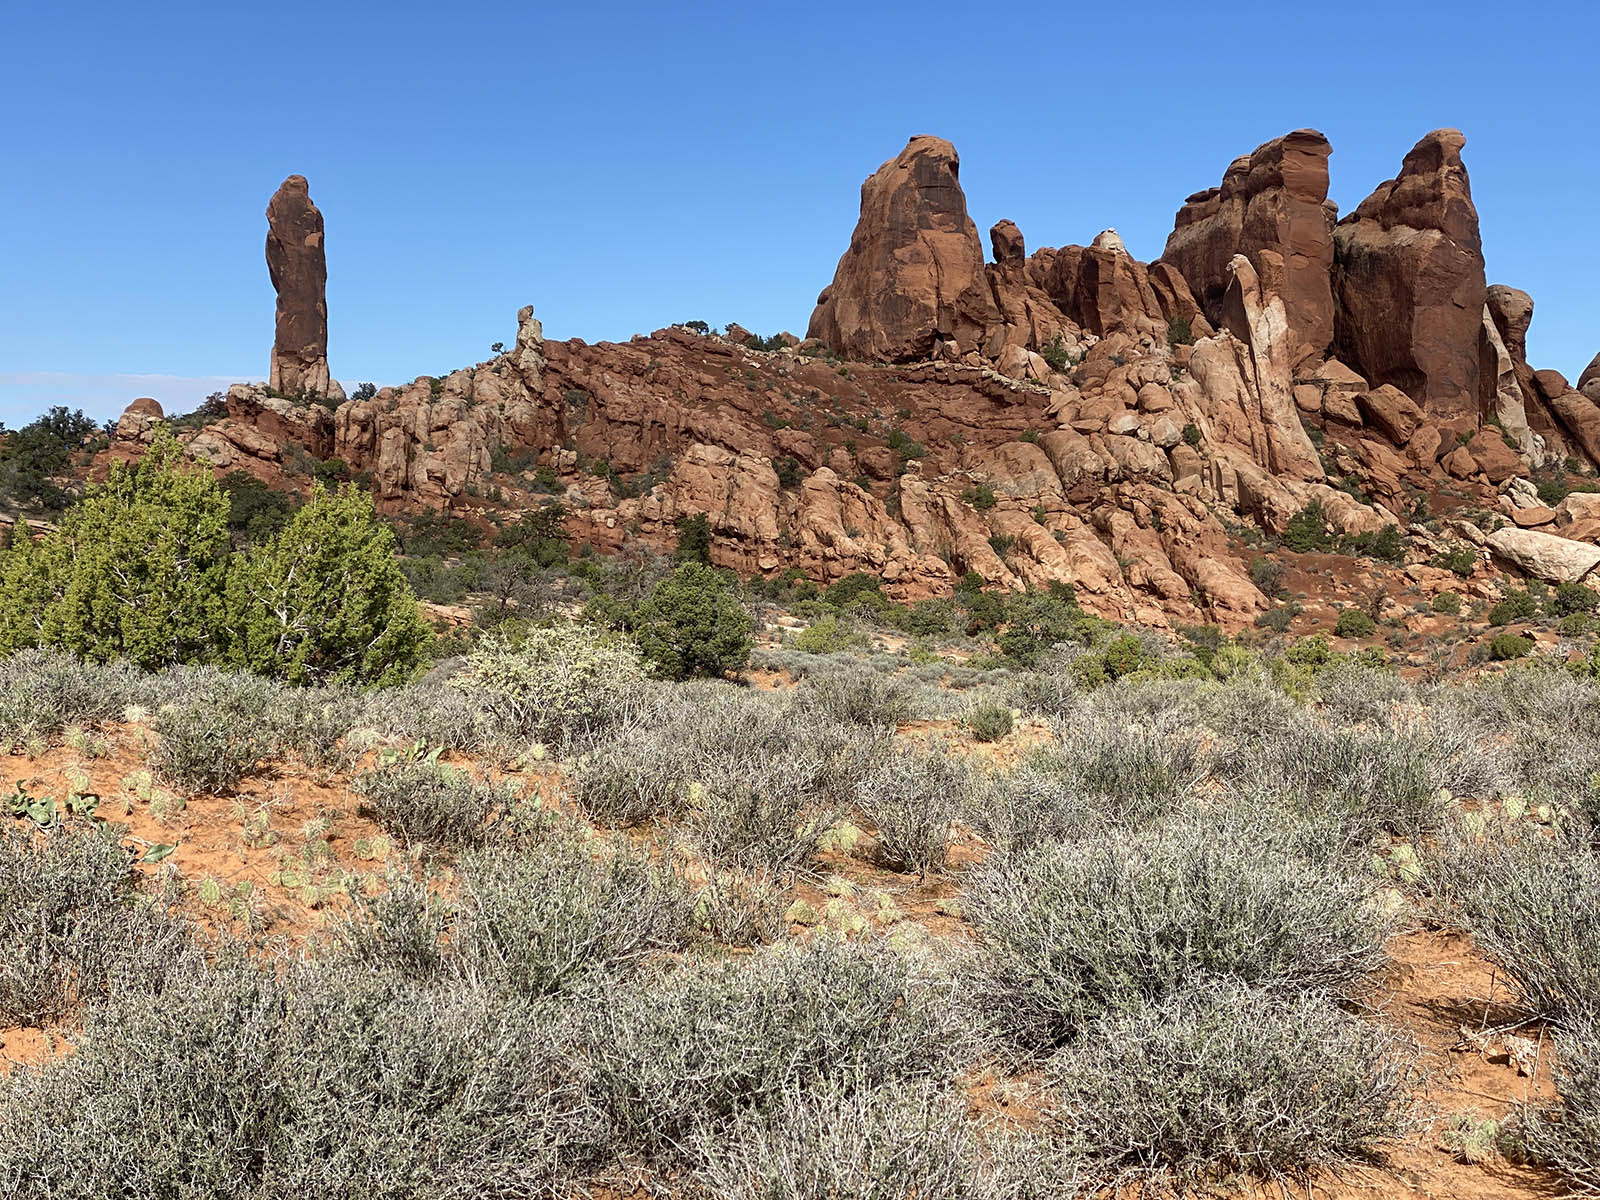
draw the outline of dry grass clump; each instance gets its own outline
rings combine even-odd
[[[947,859],[952,828],[969,803],[974,778],[964,760],[954,756],[943,746],[897,752],[886,756],[856,786],[856,802],[863,815],[878,830],[878,849],[881,860],[893,870],[914,870],[922,875],[942,869]]]
[[[1222,976],[1265,991],[1335,993],[1381,965],[1391,922],[1377,902],[1375,877],[1349,862],[1302,857],[1289,839],[1259,825],[1253,829],[1215,820],[1178,820],[1143,834],[1116,832],[1085,840],[1041,845],[1026,853],[996,858],[977,874],[967,897],[968,916],[981,937],[980,990],[1010,1044],[1026,1054],[1046,1053],[1077,1038],[1104,1013],[1134,1011],[1185,988],[1195,977]]]
[[[0,826],[0,980],[0,1027],[43,1024],[64,1018],[81,1004],[102,1000],[119,989],[155,987],[186,948],[186,926],[171,913],[171,898],[140,888],[129,851],[94,828],[38,828],[18,823]]]
[[[1236,978],[1202,976],[1151,1005],[1106,1014],[1049,1064],[1049,1075],[1060,1107],[1052,1125],[1093,1181],[1112,1187],[1141,1181],[1158,1191],[1174,1183],[1186,1189],[1227,1175],[1304,1179],[1316,1168],[1351,1160],[1373,1160],[1407,1128],[1411,1071],[1404,1049],[1393,1034],[1347,1015],[1319,994],[1286,996],[1255,989]]]
[[[521,790],[514,782],[498,783],[476,779],[465,771],[442,764],[431,756],[414,760],[401,759],[383,763],[354,777],[352,788],[363,798],[365,809],[385,831],[409,845],[427,845],[460,849],[484,845],[521,804]]]

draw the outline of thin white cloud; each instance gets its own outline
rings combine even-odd
[[[212,392],[226,389],[230,383],[251,379],[248,373],[225,376],[185,376],[158,374],[87,374],[42,372],[0,372],[0,420],[12,429],[26,423],[57,404],[80,410],[99,420],[115,418],[135,397],[148,396],[158,399],[167,413],[181,413],[194,409]]]

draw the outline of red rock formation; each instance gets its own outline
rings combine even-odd
[[[323,216],[309,197],[307,179],[299,175],[290,175],[271,198],[266,213],[269,225],[265,252],[271,280],[277,294],[275,338],[270,365],[269,386],[288,395],[343,396],[330,377],[327,359],[326,269]]]
[[[1144,265],[1133,258],[1115,230],[1106,230],[1096,237],[1091,247],[1069,246],[1059,249],[1047,248],[1037,251],[1028,262],[1028,276],[1071,321],[1101,337],[1117,332],[1166,340],[1167,319]]]
[[[1320,132],[1303,128],[1268,142],[1231,163],[1220,186],[1190,196],[1179,211],[1160,261],[1180,271],[1213,325],[1221,319],[1223,300],[1231,279],[1227,266],[1235,254],[1245,254],[1260,273],[1259,250],[1268,249],[1282,257],[1285,272],[1282,297],[1289,325],[1295,364],[1320,356],[1333,339],[1334,327],[1331,284],[1333,208],[1327,199],[1331,146]]]
[[[1339,356],[1375,385],[1394,384],[1418,402],[1433,420],[1463,430],[1476,423],[1479,406],[1479,339],[1487,290],[1478,221],[1460,152],[1466,139],[1455,129],[1429,133],[1406,155],[1399,177],[1383,184],[1334,229],[1335,340]]]
[[[954,340],[964,352],[981,347],[1000,319],[987,279],[981,242],[958,180],[959,157],[951,143],[932,136],[916,136],[897,157],[884,165],[862,185],[860,219],[831,285],[822,292],[808,326],[808,337],[816,337],[836,352],[858,360],[906,361],[930,358],[937,342]]]
[[[1076,357],[1081,330],[1064,316],[1048,295],[1029,278],[1023,236],[1014,222],[1003,220],[992,227],[990,233],[994,262],[986,270],[1002,324],[990,331],[981,350],[999,358],[1007,346],[1038,352],[1055,343]]]

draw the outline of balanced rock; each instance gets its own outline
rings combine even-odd
[[[1179,270],[1212,323],[1220,322],[1223,301],[1230,282],[1228,266],[1234,254],[1245,254],[1260,273],[1259,251],[1269,249],[1283,257],[1284,269],[1282,293],[1296,365],[1322,353],[1333,339],[1334,314],[1330,275],[1333,259],[1334,210],[1327,198],[1331,145],[1319,131],[1303,128],[1268,142],[1231,163],[1220,186],[1189,196],[1178,213],[1160,261]]]
[[[1487,293],[1478,219],[1460,152],[1466,141],[1460,132],[1446,129],[1429,133],[1406,155],[1398,178],[1385,182],[1334,228],[1335,341],[1339,356],[1376,385],[1391,384],[1406,392],[1434,419],[1463,428],[1477,421],[1479,398],[1479,339]]]
[[[859,360],[905,361],[931,358],[937,342],[955,340],[965,347],[981,346],[1000,319],[987,279],[982,245],[959,183],[959,158],[952,144],[935,136],[916,136],[896,158],[882,165],[862,186],[860,216],[850,244],[840,260],[832,284],[821,293],[808,327],[808,337],[817,337],[837,353]]]
[[[307,179],[300,175],[290,175],[271,198],[266,213],[269,229],[266,241],[266,257],[272,283],[277,294],[275,338],[270,365],[269,387],[290,395],[334,396],[327,359],[326,267],[323,217],[309,196]]]

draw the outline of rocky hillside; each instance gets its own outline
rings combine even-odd
[[[1297,527],[1356,551],[1381,544],[1386,561],[1330,577],[1329,588],[1365,587],[1369,575],[1402,571],[1421,593],[1461,582],[1431,561],[1467,550],[1484,564],[1473,587],[1492,595],[1492,566],[1552,581],[1600,578],[1600,495],[1580,490],[1600,459],[1600,355],[1575,384],[1525,361],[1532,297],[1488,282],[1459,132],[1427,134],[1387,180],[1342,221],[1327,197],[1329,142],[1317,131],[1297,130],[1232,162],[1218,186],[1187,197],[1159,262],[1135,261],[1112,229],[1085,245],[1034,250],[1009,220],[990,230],[990,261],[966,208],[954,146],[920,135],[863,183],[860,220],[802,340],[674,327],[622,343],[546,342],[530,307],[521,311],[513,347],[482,364],[343,399],[327,373],[322,221],[300,176],[286,181],[269,210],[268,258],[280,296],[271,390],[240,384],[227,391],[225,418],[183,432],[195,460],[282,484],[319,459],[366,473],[387,512],[443,508],[489,520],[561,497],[574,543],[671,545],[678,517],[708,514],[715,561],[749,575],[798,569],[822,583],[859,570],[880,574],[897,600],[944,593],[968,572],[1013,590],[1065,580],[1096,614],[1160,626],[1200,619],[1237,627],[1271,606],[1248,569],[1259,543]],[[111,456],[137,454],[160,408],[141,399],[119,421]]]

